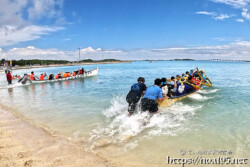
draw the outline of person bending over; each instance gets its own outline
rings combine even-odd
[[[164,96],[161,87],[160,89],[161,85],[161,79],[157,78],[154,82],[154,85],[147,88],[147,89],[144,96],[141,101],[141,110],[144,111],[148,111],[154,113],[158,111],[158,107],[157,98],[160,101],[164,100],[166,98],[165,94]]]
[[[127,95],[126,100],[128,102],[129,106],[128,108],[129,116],[134,113],[136,106],[136,105],[140,99],[140,97],[144,94],[146,89],[145,80],[143,77],[139,77],[137,81],[138,83],[135,84],[131,86],[131,89]]]

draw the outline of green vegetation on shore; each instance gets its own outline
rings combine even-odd
[[[97,60],[87,59],[79,61],[75,61],[59,60],[44,60],[34,59],[26,60],[20,59],[22,60],[12,60],[12,66],[25,66],[42,65],[46,65],[59,64],[63,64],[80,63],[87,63],[104,62],[122,62],[121,60],[111,59]],[[3,65],[6,61],[7,60],[3,59],[0,62],[0,66],[1,64]],[[9,65],[9,60],[8,63]]]
[[[87,59],[79,61],[81,63],[89,63],[94,62],[92,63],[97,62],[123,62],[120,60],[114,59],[110,59],[98,60]]]

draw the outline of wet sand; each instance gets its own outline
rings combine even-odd
[[[19,118],[11,112],[4,107],[0,105],[0,166],[3,167],[32,167],[45,167],[63,166],[72,167],[112,167],[116,165],[110,162],[99,156],[89,153],[84,150],[84,144],[77,143],[61,137],[55,136],[51,134],[45,130],[33,126],[29,123]]]

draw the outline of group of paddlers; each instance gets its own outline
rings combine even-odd
[[[18,75],[12,76],[10,71],[7,71],[6,76],[8,84],[12,84],[12,80],[17,79],[15,78],[20,79],[17,81],[23,83],[21,84],[26,84],[27,81],[37,80],[41,80],[41,81],[46,79],[51,80],[55,79],[66,78],[79,75],[84,75],[86,69],[82,68],[72,72],[59,72],[55,77],[54,74],[50,74],[48,77],[46,73],[44,73],[40,74],[40,77],[36,76],[32,70],[31,74],[24,74],[24,75],[21,79],[20,75]]]
[[[128,109],[129,115],[133,114],[135,112],[136,106],[141,98],[141,102],[140,107],[142,111],[148,111],[154,113],[158,111],[158,105],[157,100],[162,101],[167,98],[172,98],[184,96],[193,92],[201,88],[202,81],[210,79],[205,76],[204,70],[198,70],[198,66],[195,70],[186,71],[186,73],[181,75],[172,76],[171,79],[162,78],[162,79],[157,78],[154,82],[154,85],[147,88],[145,84],[145,80],[143,77],[139,77],[136,84],[132,85],[131,89],[128,94],[126,98],[126,102],[127,101],[129,105]]]

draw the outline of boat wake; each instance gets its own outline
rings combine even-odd
[[[202,89],[204,90],[199,91],[200,94],[212,94],[217,92],[218,90],[219,89],[206,90]]]
[[[191,99],[201,101],[206,101],[206,100],[214,98],[216,96],[208,96],[211,95],[217,92],[218,90],[219,89],[207,90],[203,90],[205,89],[198,91],[197,93],[193,94],[190,96],[188,97]]]
[[[105,125],[100,125],[95,129],[91,133],[86,146],[86,150],[96,153],[101,148],[106,147],[110,145],[120,145],[124,146],[124,150],[127,150],[135,148],[139,141],[144,138],[151,138],[151,137],[164,135],[173,136],[177,135],[192,127],[183,125],[188,122],[189,119],[193,117],[198,109],[202,108],[202,106],[192,106],[188,105],[178,102],[167,108],[158,110],[160,112],[156,114],[152,114],[148,112],[141,112],[139,109],[137,113],[129,117],[127,111],[128,107],[124,97],[122,96],[113,99],[112,104],[109,108],[102,112],[106,119]]]
[[[22,83],[13,83],[15,84],[8,85],[4,85],[0,87],[0,89],[6,89],[19,87],[24,86],[30,85],[30,83],[27,83],[23,85]]]

